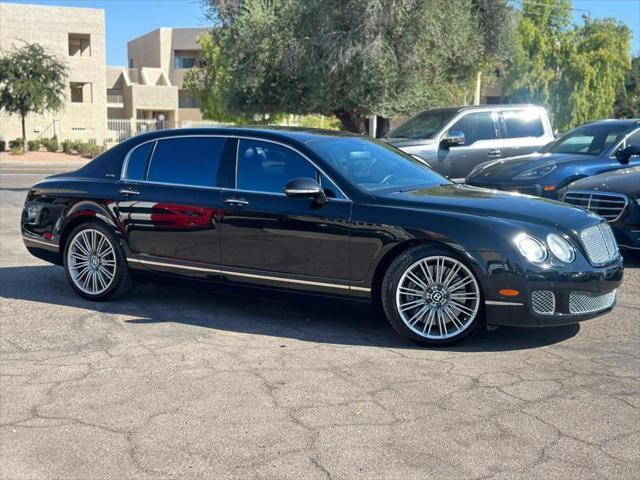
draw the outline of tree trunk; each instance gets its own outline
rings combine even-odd
[[[385,137],[388,133],[390,129],[390,119],[382,116],[377,116],[377,129],[375,133],[375,138],[381,138]]]
[[[25,119],[26,115],[22,114],[21,116],[22,136],[22,148],[23,152],[26,152],[27,143],[26,134],[26,128]]]
[[[344,128],[349,131],[356,133],[363,134],[367,134],[367,122],[366,118],[351,111],[344,109],[338,109],[333,112],[336,117],[340,120]]]

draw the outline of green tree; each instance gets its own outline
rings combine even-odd
[[[616,100],[614,111],[617,118],[640,118],[640,56],[633,58],[631,68],[626,75],[624,85],[619,88]]]
[[[66,84],[65,80],[67,72],[66,66],[56,57],[46,52],[44,48],[37,44],[27,44],[20,48],[15,49],[0,58],[0,108],[11,114],[16,114],[21,117],[23,148],[27,144],[25,120],[28,113],[42,113],[49,110],[58,110],[62,105]]]
[[[610,116],[613,112],[616,95],[624,81],[625,73],[630,65],[630,31],[626,26],[611,19],[595,20],[585,17],[583,25],[570,25],[571,2],[567,0],[541,0],[524,4],[516,30],[515,51],[513,58],[508,64],[504,87],[505,93],[513,102],[530,102],[543,105],[549,109],[556,129],[563,131],[587,121]]]
[[[213,102],[212,114],[218,108],[233,115],[286,112],[304,114],[313,113],[336,116],[347,130],[366,132],[368,116],[378,115],[384,129],[390,116],[411,113],[427,107],[468,102],[472,97],[471,82],[479,70],[491,70],[499,60],[506,56],[511,28],[510,13],[505,0],[208,0],[214,28],[207,43],[203,68],[197,75],[196,88],[206,106]]]

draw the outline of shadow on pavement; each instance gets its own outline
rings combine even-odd
[[[69,306],[108,313],[135,317],[125,322],[132,324],[177,323],[218,330],[296,339],[306,341],[332,344],[374,346],[404,349],[423,349],[427,348],[406,341],[397,335],[386,321],[375,314],[368,303],[293,293],[279,292],[251,288],[196,284],[175,281],[169,285],[142,284],[128,298],[111,302],[89,302],[76,295],[67,282],[63,269],[56,266],[25,266],[0,268],[0,298],[24,300],[53,305]],[[481,332],[447,350],[465,352],[522,350],[558,343],[576,335],[580,329],[578,324],[559,327],[531,328],[502,327],[490,332]]]

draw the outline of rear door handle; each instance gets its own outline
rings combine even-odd
[[[123,195],[139,195],[140,193],[139,191],[131,188],[124,188],[120,190],[119,193]]]
[[[246,199],[232,197],[225,200],[224,203],[231,206],[236,207],[243,207],[248,205],[250,201],[244,200]]]
[[[489,150],[488,152],[488,156],[491,157],[499,157],[501,154],[501,150],[499,149],[495,149],[493,150]]]

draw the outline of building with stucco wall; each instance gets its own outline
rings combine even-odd
[[[62,141],[66,135],[85,140],[93,140],[101,144],[104,138],[107,112],[106,91],[105,44],[104,11],[100,9],[60,7],[9,3],[1,2],[0,7],[0,54],[5,54],[12,49],[22,47],[25,42],[41,44],[50,54],[58,56],[67,65],[68,73],[64,104],[58,112],[47,112],[41,115],[31,114],[26,118],[27,137],[31,139],[51,137],[55,135]],[[20,117],[0,110],[0,135],[7,141],[21,136]]]

